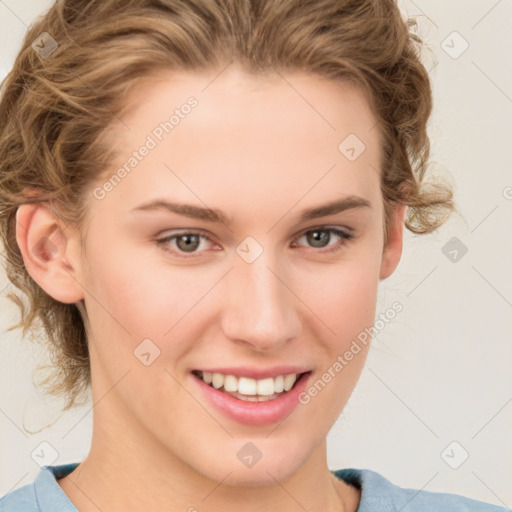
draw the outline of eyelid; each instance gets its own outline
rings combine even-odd
[[[169,230],[163,230],[158,234],[153,237],[158,246],[161,246],[163,250],[182,259],[198,257],[203,251],[188,254],[169,247],[171,240],[174,240],[181,235],[189,234],[193,235],[197,235],[202,238],[207,239],[210,244],[215,245],[217,244],[209,232],[200,228],[192,228],[188,229],[184,228],[183,229],[177,228],[177,231],[171,229],[172,233],[165,235]],[[161,233],[165,233],[162,237]]]
[[[327,246],[324,248],[318,248],[310,247],[315,252],[321,254],[335,253],[341,251],[345,245],[354,239],[354,230],[346,226],[332,226],[326,224],[313,226],[306,228],[293,237],[292,243],[296,243],[301,238],[311,231],[327,231],[339,237],[340,241],[336,244]],[[181,235],[189,234],[194,235],[198,235],[202,238],[206,239],[215,246],[216,243],[209,232],[200,228],[192,228],[188,229],[184,228],[179,228],[175,231],[165,236],[156,235],[154,238],[158,245],[162,245],[163,249],[172,254],[178,253],[180,258],[193,258],[199,256],[203,251],[188,254],[168,247],[170,241],[175,239]],[[165,230],[160,233],[165,233]]]
[[[314,253],[323,254],[334,254],[343,250],[345,246],[355,238],[355,234],[353,229],[346,227],[323,225],[319,225],[310,227],[302,231],[299,235],[295,237],[293,243],[294,243],[308,233],[314,231],[326,231],[331,233],[340,238],[339,242],[335,244],[326,246],[326,247],[318,249],[312,248]]]
[[[330,225],[326,224],[321,224],[319,225],[311,226],[301,231],[297,237],[303,236],[305,234],[311,231],[320,230],[330,230],[343,232],[345,234],[349,237],[355,235],[355,230],[347,226]]]
[[[181,234],[199,234],[211,240],[212,236],[209,231],[198,228],[178,228],[175,230],[163,230],[153,237],[156,239],[169,238],[173,236],[178,236]],[[318,230],[332,230],[341,231],[349,237],[355,235],[355,230],[347,226],[342,226],[322,224],[319,225],[315,225],[304,229],[294,236],[293,241],[311,231]],[[164,234],[169,231],[172,231],[172,234],[166,236],[162,236],[162,232]]]

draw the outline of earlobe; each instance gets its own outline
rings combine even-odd
[[[383,250],[380,274],[380,280],[388,278],[395,270],[399,263],[402,254],[404,221],[406,213],[407,206],[399,205],[394,208],[391,215],[390,224],[388,227],[388,237],[386,245]]]
[[[77,242],[73,232],[70,228],[65,228],[63,224],[45,203],[30,203],[19,206],[16,215],[16,239],[21,252],[26,269],[34,281],[47,293],[55,299],[64,303],[74,303],[84,298],[79,276],[80,264],[75,247]]]

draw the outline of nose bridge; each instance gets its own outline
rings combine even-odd
[[[252,261],[244,256],[236,258],[233,270],[228,277],[224,292],[226,300],[223,315],[223,326],[224,334],[233,340],[249,343],[260,350],[268,350],[277,348],[288,340],[299,335],[299,321],[295,307],[294,295],[285,284],[287,280],[272,250],[265,249]]]

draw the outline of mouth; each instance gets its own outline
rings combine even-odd
[[[278,399],[292,390],[305,378],[312,372],[310,371],[299,373],[289,373],[261,379],[256,379],[248,377],[197,370],[192,370],[192,375],[213,389],[242,401],[251,402],[266,402]]]

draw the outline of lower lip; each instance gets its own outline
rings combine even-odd
[[[289,415],[300,403],[298,397],[306,388],[311,377],[311,371],[301,376],[292,389],[275,399],[261,402],[253,402],[240,400],[223,392],[218,390],[207,384],[199,378],[191,374],[192,379],[194,380],[210,402],[225,415],[238,422],[250,425],[265,425],[275,423],[281,421]]]

